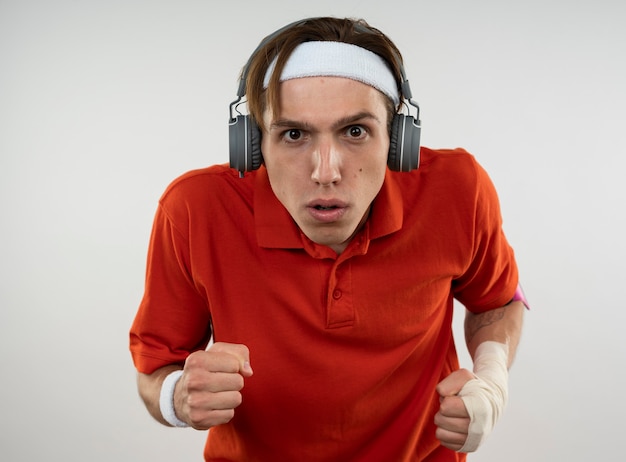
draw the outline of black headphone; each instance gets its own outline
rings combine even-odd
[[[250,116],[241,114],[234,115],[237,106],[246,93],[246,82],[249,66],[255,55],[265,44],[284,31],[290,28],[304,23],[311,19],[305,19],[287,25],[263,39],[246,63],[242,72],[237,93],[237,99],[230,104],[229,135],[230,159],[230,167],[239,171],[242,177],[244,172],[258,169],[263,162],[261,150],[261,132],[257,125]],[[392,171],[408,172],[417,168],[419,164],[421,127],[419,117],[419,106],[411,100],[412,94],[400,58],[396,55],[396,60],[402,77],[401,88],[401,98],[417,109],[417,117],[400,113],[396,113],[392,122],[390,138],[390,142],[387,165]],[[354,23],[355,29],[360,32],[364,33],[373,32],[362,24]]]

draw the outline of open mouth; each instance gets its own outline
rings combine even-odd
[[[321,223],[332,223],[341,219],[345,214],[347,210],[347,206],[341,201],[329,200],[320,200],[308,204],[309,212],[314,219]]]

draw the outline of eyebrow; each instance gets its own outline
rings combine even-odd
[[[380,122],[380,119],[370,112],[367,111],[363,111],[352,115],[340,118],[331,125],[334,130],[363,120],[370,119]],[[311,129],[310,124],[301,121],[286,119],[279,119],[270,124],[270,130],[282,128],[295,128],[309,130]]]

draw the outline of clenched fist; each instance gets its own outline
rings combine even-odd
[[[174,396],[174,403],[176,415],[195,429],[205,430],[217,425],[229,422],[233,417],[236,409],[242,402],[242,396],[241,391],[244,386],[244,379],[250,377],[253,373],[250,363],[249,349],[243,344],[215,343],[208,350],[193,352],[186,360],[182,376],[176,385]]]

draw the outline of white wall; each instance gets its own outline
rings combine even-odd
[[[142,292],[146,246],[157,199],[169,181],[185,170],[227,160],[227,107],[235,94],[238,71],[261,38],[289,21],[315,15],[360,16],[389,34],[403,51],[415,98],[422,105],[423,143],[432,147],[463,146],[474,153],[491,174],[499,190],[509,239],[516,249],[525,287],[533,306],[511,378],[511,404],[496,431],[473,460],[487,462],[616,460],[622,452],[626,352],[624,311],[625,203],[623,130],[626,125],[626,6],[621,0],[437,1],[326,0],[285,2],[278,0],[229,2],[144,0],[140,1],[1,0],[0,5],[0,295],[0,458],[4,461],[142,461],[199,460],[205,435],[191,430],[167,429],[150,420],[136,394],[132,364],[127,349],[127,333]]]

